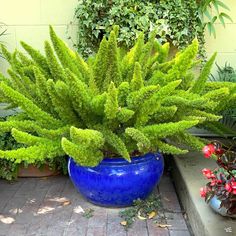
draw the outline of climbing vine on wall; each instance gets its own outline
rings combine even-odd
[[[129,49],[136,39],[139,32],[143,31],[147,40],[150,31],[154,29],[158,29],[157,39],[161,42],[170,42],[176,47],[180,49],[185,48],[196,37],[200,43],[200,56],[204,57],[205,53],[204,46],[205,41],[204,36],[204,32],[206,27],[212,35],[216,36],[214,24],[217,19],[225,26],[225,19],[231,20],[228,14],[224,12],[230,9],[222,2],[218,0],[134,0],[80,0],[75,12],[76,20],[78,24],[78,39],[75,45],[80,53],[82,53],[85,57],[97,51],[100,42],[104,35],[108,36],[114,24],[119,25],[120,29],[118,39],[119,45]]]

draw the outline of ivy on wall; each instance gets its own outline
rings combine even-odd
[[[199,16],[198,9],[198,3],[194,0],[183,1],[177,0],[161,0],[158,5],[157,9],[158,17],[157,26],[160,38],[162,42],[170,41],[171,43],[179,49],[185,48],[189,44],[191,43],[194,38],[198,39],[200,43],[200,50],[199,52],[202,57],[205,53],[204,46],[205,41],[204,36],[204,26]]]
[[[225,19],[232,20],[224,11],[230,9],[222,1],[216,0],[99,0],[95,1],[91,0],[80,0],[75,12],[75,16],[79,24],[78,33],[78,40],[75,44],[79,52],[86,57],[96,51],[100,42],[104,35],[108,36],[114,24],[120,26],[120,30],[118,38],[118,42],[125,48],[130,48],[136,39],[139,32],[144,32],[146,39],[153,28],[158,30],[157,38],[161,42],[170,42],[179,49],[186,47],[194,38],[198,38],[200,45],[200,56],[204,57],[205,53],[204,46],[204,32],[206,27],[215,37],[215,29],[214,24],[217,19],[225,26]]]
[[[79,51],[85,55],[87,55],[97,50],[99,44],[104,35],[108,36],[114,24],[120,26],[120,30],[118,38],[118,42],[129,49],[136,39],[139,32],[143,31],[146,37],[150,31],[150,27],[152,27],[158,19],[158,16],[156,10],[156,5],[153,1],[137,0],[115,0],[111,1],[100,0],[96,1],[90,0],[82,0],[78,5],[75,14],[78,20],[79,26],[77,47]]]

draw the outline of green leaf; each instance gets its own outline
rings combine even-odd
[[[212,23],[212,33],[214,37],[215,39],[216,37],[216,33],[214,25]]]
[[[213,26],[211,22],[207,22],[207,28],[210,35],[212,34],[212,28]]]
[[[218,15],[219,13],[219,6],[215,0],[213,0],[212,3],[217,13]]]
[[[233,22],[232,18],[228,15],[227,14],[222,12],[223,13],[220,13],[221,16],[227,19],[232,22]]]
[[[122,156],[120,157],[122,157],[128,161],[131,162],[130,156],[125,145],[125,144],[120,137],[111,131],[107,129],[103,129],[101,132],[105,138],[105,142],[106,142],[111,146],[118,152],[116,153]]]
[[[137,141],[137,145],[140,152],[145,151],[147,152],[151,145],[150,140],[140,131],[134,128],[126,128],[125,133],[130,136],[130,137],[136,141]]]
[[[225,27],[225,22],[223,17],[220,13],[219,16],[220,17],[218,17],[222,25]]]
[[[223,8],[227,10],[230,10],[230,8],[224,3],[221,1],[217,0],[215,1],[217,5],[222,7]]]
[[[204,12],[204,15],[207,16],[207,17],[210,21],[212,18],[211,14],[209,12],[207,8]]]
[[[217,16],[214,16],[211,21],[212,23],[213,25],[217,19]]]

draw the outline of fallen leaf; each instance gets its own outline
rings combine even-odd
[[[164,197],[163,199],[166,201],[170,202],[170,200],[168,198]]]
[[[62,205],[65,206],[72,204],[71,203],[71,201],[64,201]]]
[[[138,219],[142,220],[146,220],[148,218],[141,216],[141,214],[139,210],[138,212],[138,216],[137,214]]]
[[[5,224],[11,224],[15,222],[15,219],[14,218],[2,215],[0,215],[0,222],[4,223]]]
[[[84,209],[80,206],[78,206],[74,208],[73,211],[78,214],[83,213],[85,213]]]
[[[127,225],[127,221],[124,221],[120,222],[121,225],[126,226]]]
[[[153,218],[158,214],[154,211],[150,212],[148,215],[148,219],[152,219]]]
[[[147,218],[140,215],[136,216],[138,217],[138,219],[142,220],[146,220]]]
[[[163,228],[171,227],[173,225],[163,224],[158,224],[158,227]]]

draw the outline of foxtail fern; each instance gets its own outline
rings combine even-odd
[[[22,41],[22,45],[29,57],[18,51],[11,53],[3,46],[2,51],[11,66],[8,79],[1,75],[0,90],[0,101],[9,103],[11,107],[19,107],[21,112],[5,121],[0,123],[0,132],[11,132],[17,142],[25,144],[25,146],[16,150],[0,151],[0,158],[5,158],[19,163],[23,161],[30,163],[40,160],[62,156],[66,154],[72,156],[77,163],[86,166],[96,166],[105,156],[114,157],[121,156],[129,162],[134,154],[160,151],[175,154],[188,152],[177,146],[166,142],[166,140],[174,141],[178,144],[183,144],[199,150],[204,144],[199,138],[192,136],[186,131],[193,126],[208,124],[212,125],[220,118],[217,114],[220,110],[222,105],[230,107],[236,101],[235,88],[228,83],[218,84],[205,82],[208,76],[215,57],[215,54],[206,65],[197,79],[191,71],[197,60],[198,44],[196,40],[182,52],[178,53],[173,59],[168,60],[169,44],[160,45],[155,39],[155,31],[146,43],[142,33],[138,38],[137,42],[131,50],[122,56],[117,45],[117,32],[113,31],[108,39],[104,38],[101,43],[98,53],[86,62],[77,53],[73,51],[57,36],[52,27],[50,27],[51,42],[45,41],[45,54],[41,53]]]

